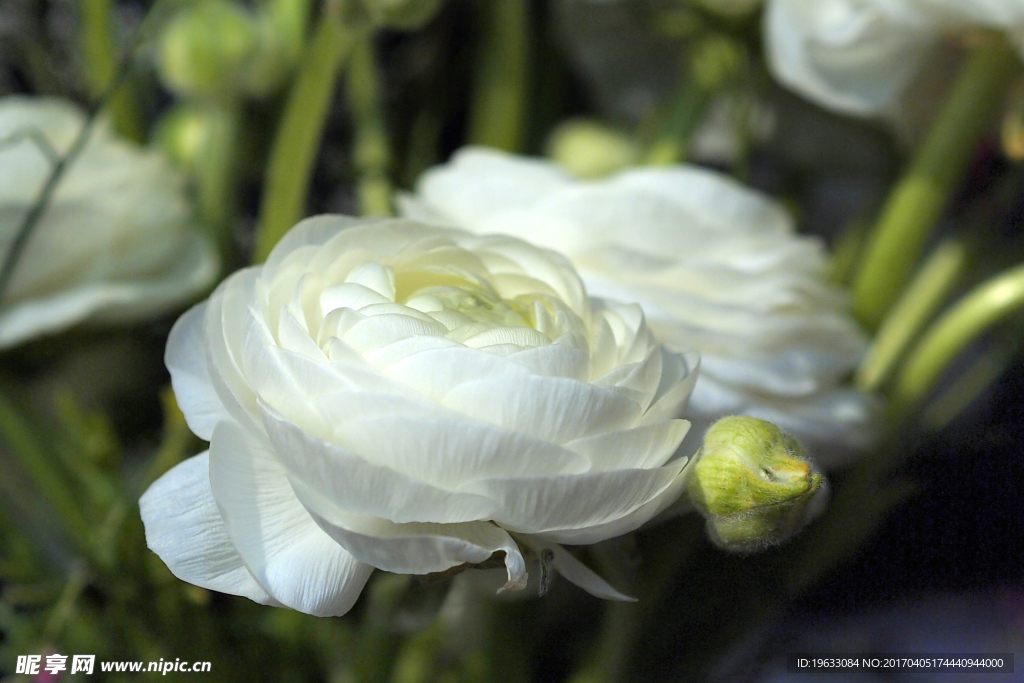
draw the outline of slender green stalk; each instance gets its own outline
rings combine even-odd
[[[1019,67],[1014,51],[1003,36],[993,35],[977,49],[962,69],[904,176],[893,189],[880,215],[869,240],[865,258],[854,281],[855,311],[862,323],[873,330],[877,327],[908,279],[928,236],[967,169],[975,144],[987,128]]]
[[[888,379],[908,347],[947,298],[963,272],[966,260],[966,249],[962,240],[950,238],[939,245],[919,270],[913,281],[896,303],[880,328],[855,378],[857,388],[870,392],[879,389]]]
[[[357,190],[360,212],[368,216],[388,216],[393,214],[391,202],[392,187],[389,175],[391,156],[383,110],[381,106],[378,69],[374,59],[372,35],[364,34],[355,41],[347,73],[347,96],[353,119],[355,138],[353,156],[358,178]]]
[[[477,52],[477,73],[470,115],[469,138],[472,144],[484,145],[515,152],[521,150],[525,137],[530,67],[530,29],[529,2],[525,0],[489,0],[480,8],[483,13],[482,42]]]
[[[935,432],[942,429],[951,422],[990,387],[1020,354],[1022,343],[1019,330],[1008,331],[1007,337],[1013,337],[984,350],[942,393],[929,402],[917,420],[924,430]]]
[[[207,121],[205,140],[196,165],[197,199],[199,216],[204,224],[213,231],[221,248],[225,263],[230,260],[233,243],[232,229],[236,210],[236,189],[235,185],[240,115],[237,104],[209,104],[204,114]]]
[[[275,244],[304,214],[315,163],[339,71],[353,44],[353,32],[333,13],[325,11],[314,30],[314,34],[300,65],[298,75],[290,91],[272,146],[265,176],[253,262],[263,262]]]
[[[114,0],[80,0],[81,46],[82,60],[90,96],[95,102],[101,98],[115,77],[118,61],[115,55],[115,44],[113,12]],[[110,96],[109,106],[116,130],[126,137],[137,142],[142,142],[146,136],[135,92],[129,82],[125,82]]]
[[[702,121],[707,110],[715,95],[715,91],[701,86],[692,78],[685,78],[671,106],[671,110],[666,120],[661,133],[649,151],[646,160],[648,165],[668,165],[684,161],[688,155],[691,138]]]
[[[0,303],[2,303],[8,288],[14,276],[16,266],[29,241],[32,232],[47,208],[66,170],[80,154],[86,143],[97,120],[94,113],[87,120],[65,155],[59,158],[53,166],[51,173],[35,201],[24,218],[4,258],[0,271]]]
[[[720,35],[709,35],[695,43],[687,57],[682,78],[661,132],[648,154],[647,162],[651,165],[667,165],[684,161],[688,155],[693,136],[702,122],[709,107],[717,95],[741,73],[746,63],[746,55],[742,46],[733,39]]]
[[[849,281],[858,262],[867,236],[868,224],[866,220],[855,220],[844,228],[834,245],[828,268],[828,279],[840,285],[848,285]]]
[[[899,411],[916,405],[925,397],[948,366],[967,346],[994,326],[1024,309],[1024,264],[1009,270],[987,281],[973,290],[930,327],[922,339],[908,356],[908,360],[896,380],[892,398],[894,406]]]

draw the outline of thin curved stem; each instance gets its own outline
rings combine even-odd
[[[280,239],[304,214],[315,163],[339,71],[353,44],[353,34],[333,12],[325,11],[317,25],[290,92],[272,146],[266,170],[253,262],[262,263]]]
[[[117,73],[117,59],[115,55],[115,45],[113,11],[114,0],[81,0],[80,5],[81,49],[85,74],[90,96],[94,99],[101,98]],[[116,130],[122,135],[136,142],[143,142],[145,133],[134,91],[127,82],[123,82],[110,98],[109,106]]]
[[[860,321],[872,330],[878,326],[910,276],[928,236],[944,210],[952,193],[966,172],[975,144],[987,128],[1019,67],[1015,53],[1003,35],[994,35],[977,49],[962,69],[903,178],[894,187],[871,234],[864,259],[854,281],[855,311]]]
[[[877,390],[888,380],[907,348],[946,299],[962,274],[965,266],[967,251],[962,240],[951,238],[940,244],[921,267],[911,284],[896,303],[879,330],[855,378],[857,388],[870,392]]]
[[[27,213],[15,236],[0,268],[0,303],[2,303],[21,256],[27,246],[32,233],[48,206],[65,172],[82,151],[96,123],[97,119],[94,111],[88,118],[66,154],[60,157],[53,165],[51,172],[38,197]]]
[[[931,326],[917,346],[909,355],[909,359],[895,383],[892,399],[896,410],[904,410],[917,404],[925,397],[948,366],[967,346],[993,327],[1024,308],[1024,264],[1007,271],[982,284],[965,297]]]

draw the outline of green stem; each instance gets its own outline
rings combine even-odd
[[[530,65],[530,27],[529,4],[528,0],[489,0],[481,9],[484,14],[481,46],[477,53],[477,74],[470,116],[469,139],[472,144],[484,145],[515,152],[522,148],[525,135]]]
[[[909,286],[895,304],[876,335],[874,341],[854,380],[857,387],[868,392],[876,391],[885,383],[908,347],[946,299],[962,274],[965,266],[967,249],[961,240],[950,238],[940,244],[927,259]]]
[[[670,165],[684,161],[688,156],[691,138],[702,121],[707,110],[715,95],[715,91],[702,87],[692,78],[686,78],[671,105],[671,110],[661,133],[649,151],[646,161],[648,165]]]
[[[115,54],[115,45],[113,12],[114,0],[80,0],[81,45],[82,59],[90,97],[94,101],[100,100],[117,73],[118,60]],[[136,142],[142,142],[146,136],[134,90],[126,81],[112,95],[108,105],[112,115],[115,127],[120,134]]]
[[[265,260],[276,243],[304,214],[316,159],[340,67],[352,48],[353,34],[335,14],[325,11],[314,31],[313,37],[300,65],[298,75],[289,93],[283,114],[273,141],[266,171],[253,260],[258,263]]]
[[[210,104],[203,113],[207,124],[204,144],[199,154],[196,165],[197,201],[199,215],[204,224],[212,231],[221,247],[224,263],[230,260],[233,243],[232,231],[236,208],[235,180],[237,176],[237,159],[240,116],[237,106]]]
[[[872,329],[876,328],[907,281],[931,230],[938,220],[952,193],[963,177],[969,164],[975,144],[986,130],[1019,66],[1014,51],[1002,35],[993,36],[977,49],[962,69],[904,176],[893,189],[875,225],[867,247],[866,257],[855,279],[855,311],[861,322]]]
[[[355,142],[353,154],[355,167],[359,177],[357,187],[359,206],[362,215],[373,216],[388,216],[393,214],[391,200],[392,188],[389,173],[391,157],[383,110],[381,106],[379,77],[373,51],[372,35],[364,34],[355,42],[347,74],[347,95],[353,118]]]
[[[869,225],[866,220],[855,220],[844,228],[834,245],[828,268],[828,280],[841,285],[848,285],[864,246]]]
[[[973,290],[932,325],[912,352],[895,384],[892,398],[894,409],[904,410],[918,404],[925,397],[948,366],[967,346],[993,327],[1024,308],[1024,264],[1009,270],[987,281]]]
[[[715,33],[696,42],[690,50],[685,63],[683,74],[669,113],[663,124],[661,133],[649,151],[647,162],[651,165],[667,165],[684,161],[689,154],[692,139],[716,96],[742,73],[747,60],[744,47],[730,38]]]
[[[943,392],[928,403],[917,420],[923,429],[930,432],[938,432],[951,422],[990,387],[1003,373],[1012,362],[1020,356],[1021,346],[1021,330],[1006,330],[1005,339],[999,340],[992,348],[984,350]]]

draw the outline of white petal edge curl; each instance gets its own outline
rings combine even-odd
[[[617,590],[595,572],[581,562],[564,548],[557,544],[544,541],[529,536],[519,535],[520,540],[534,551],[539,556],[546,551],[550,552],[552,556],[552,567],[565,578],[591,595],[603,599],[625,602],[637,602],[636,598],[624,594]]]
[[[171,330],[166,347],[164,361],[170,373],[176,399],[190,429],[195,435],[206,441],[210,440],[216,424],[230,416],[213,385],[207,365],[204,329],[207,301],[194,306],[179,318]]]
[[[209,451],[205,451],[180,463],[159,478],[140,498],[139,505],[148,547],[159,556],[177,578],[207,589],[248,598],[260,604],[278,605],[248,571],[230,539],[212,493],[209,474]]]
[[[517,544],[504,530],[490,522],[476,522],[453,524],[414,523],[400,524],[346,512],[298,481],[293,480],[293,490],[322,529],[358,559],[379,569],[396,573],[425,574],[444,571],[463,564],[477,564],[483,562],[499,551],[504,553],[508,581],[498,592],[524,589],[528,579],[525,562]]]
[[[249,570],[276,600],[293,609],[317,616],[340,616],[348,612],[360,594],[373,569],[357,560],[323,531],[296,498],[290,486],[285,469],[277,462],[269,448],[245,432],[235,422],[221,422],[215,427],[210,452],[210,484],[231,540]]]

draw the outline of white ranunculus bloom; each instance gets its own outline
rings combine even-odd
[[[824,281],[825,251],[818,239],[796,236],[791,218],[777,203],[717,172],[691,166],[633,169],[603,181],[579,181],[551,163],[480,148],[469,148],[458,152],[450,163],[428,171],[418,182],[416,195],[401,198],[402,210],[408,216],[487,232],[510,234],[567,253],[593,295],[640,303],[655,334],[666,346],[700,351],[702,367],[687,416],[705,425],[723,415],[748,415],[768,420],[801,439],[824,466],[833,466],[872,440],[875,410],[869,397],[844,387],[843,380],[855,368],[866,347],[865,336],[847,312],[846,295]],[[699,440],[703,430],[694,428],[692,437]]]
[[[349,610],[374,567],[397,573],[425,574],[484,561],[503,552],[510,589],[526,585],[524,547],[553,560],[554,569],[598,596],[621,597],[557,544],[590,544],[634,529],[676,500],[683,490],[686,458],[674,456],[690,424],[679,418],[695,381],[697,357],[665,352],[656,343],[638,306],[591,302],[566,258],[510,237],[478,235],[406,221],[323,216],[303,221],[276,246],[265,265],[238,271],[177,322],[165,355],[178,401],[193,432],[210,442],[209,451],[184,462],[159,479],[139,501],[149,545],[179,578],[200,586],[318,615],[339,615]]]
[[[802,95],[829,108],[854,115],[874,115],[889,112],[921,69],[927,59],[945,36],[975,27],[1005,31],[1019,50],[1024,50],[1024,0],[768,0],[765,18],[765,33],[769,66],[777,79]]]
[[[24,250],[0,309],[0,348],[10,347],[38,335],[60,331],[85,320],[124,321],[148,317],[174,308],[211,285],[218,272],[218,256],[212,243],[193,228],[182,178],[157,151],[146,151],[116,137],[105,123],[100,121],[77,159],[70,165]],[[63,100],[9,96],[0,101],[0,139],[9,141],[0,150],[0,254],[6,254],[53,167],[45,151],[23,133],[34,132],[60,154],[70,147],[85,122],[80,108]]]

